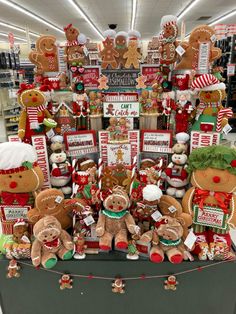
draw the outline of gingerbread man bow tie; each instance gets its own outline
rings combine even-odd
[[[1,195],[4,204],[5,203],[7,205],[11,205],[15,202],[13,201],[17,201],[18,204],[22,206],[26,205],[29,199],[29,194],[27,193],[18,193],[2,192]]]

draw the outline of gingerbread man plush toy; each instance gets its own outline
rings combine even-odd
[[[36,49],[31,51],[29,55],[29,59],[32,63],[36,65],[36,70],[34,71],[38,74],[42,74],[45,72],[56,72],[59,70],[58,63],[58,54],[57,47],[55,43],[56,41],[56,37],[49,35],[42,35],[37,39],[36,44]]]

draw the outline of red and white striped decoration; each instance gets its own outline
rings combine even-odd
[[[225,117],[229,118],[233,116],[233,112],[232,109],[228,108],[223,108],[225,109],[221,109],[218,114],[217,119],[216,131],[219,132],[223,131],[222,130],[221,123],[223,119],[223,117]]]
[[[99,158],[98,165],[98,183],[99,191],[101,191],[102,186],[102,182],[101,180],[102,176],[103,160],[102,158]]]
[[[137,157],[136,155],[133,159],[133,161],[131,171],[132,169],[131,178],[130,191],[130,195],[132,194],[133,186],[134,179],[135,177],[135,173],[137,165]]]

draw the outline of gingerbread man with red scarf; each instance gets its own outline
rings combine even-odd
[[[210,146],[201,148],[194,150],[189,157],[189,162],[188,171],[191,175],[191,182],[192,186],[185,195],[182,203],[184,212],[190,213],[193,217],[193,231],[197,237],[193,253],[198,254],[202,251],[200,247],[202,243],[210,245],[218,243],[224,243],[231,249],[231,240],[229,232],[229,228],[236,228],[236,197],[235,193],[236,189],[236,150],[225,146]]]

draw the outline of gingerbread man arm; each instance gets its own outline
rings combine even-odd
[[[136,55],[137,59],[141,58],[142,56],[137,50]]]
[[[126,59],[129,57],[129,51],[128,50],[124,53],[123,58]]]
[[[222,52],[220,48],[213,47],[211,50],[210,58],[210,62],[211,62],[220,58],[222,54]]]
[[[141,236],[140,241],[148,243],[152,241],[153,240],[153,236],[154,234],[153,230],[150,230],[146,232]]]
[[[118,51],[117,51],[114,49],[112,49],[112,52],[115,57],[119,57],[119,55]]]
[[[131,234],[137,234],[139,232],[139,228],[135,223],[134,219],[130,213],[129,213],[125,215],[125,222],[128,229]]]
[[[99,216],[98,221],[96,227],[96,232],[98,237],[104,236],[103,235],[105,231],[105,224],[106,218],[104,214],[100,213]]]
[[[190,45],[186,42],[181,42],[177,45],[179,45],[185,50],[187,50],[189,46]]]
[[[32,263],[35,267],[39,266],[41,261],[41,246],[40,242],[36,239],[35,239],[32,245],[31,251],[31,255]]]
[[[230,205],[229,212],[230,210],[230,216],[227,223],[228,223],[228,225],[234,229],[236,229],[236,195],[233,195],[231,200]]]
[[[185,194],[182,201],[183,212],[188,213],[191,215],[192,215],[192,201],[194,194],[195,188],[193,187],[191,187]]]
[[[18,137],[21,139],[23,139],[25,135],[25,131],[26,125],[27,114],[25,110],[23,110],[20,115],[18,127]]]
[[[52,116],[46,108],[44,111],[44,113],[46,117],[46,118],[50,118],[51,120]]]
[[[41,67],[41,62],[40,64],[39,56],[42,54],[39,54],[39,53],[35,51],[31,51],[29,54],[29,60],[37,66],[37,67]]]
[[[27,214],[28,219],[31,223],[35,224],[41,217],[41,216],[37,208],[33,208],[29,210]]]

